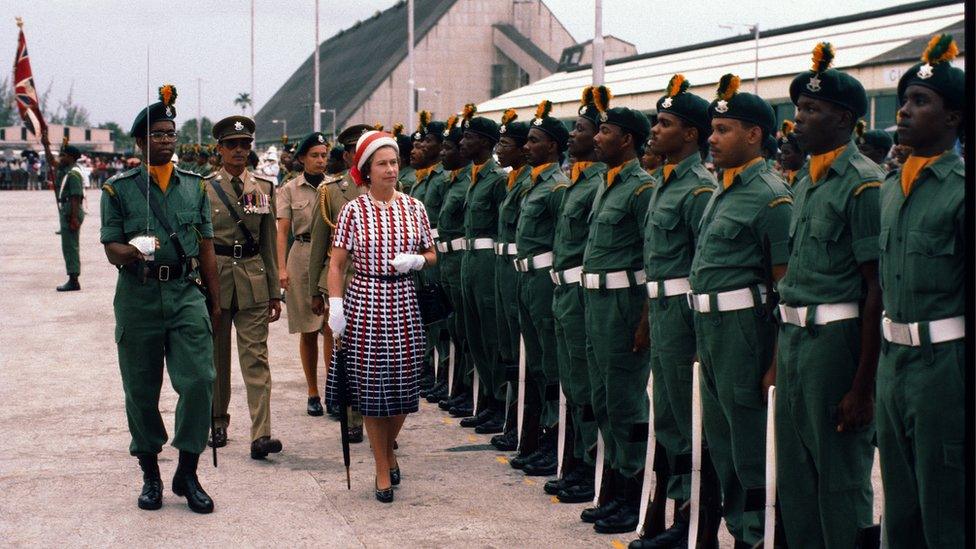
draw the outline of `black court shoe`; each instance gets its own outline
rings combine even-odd
[[[392,486],[398,486],[401,482],[401,472],[399,467],[397,464],[397,468],[390,469],[390,477]]]
[[[394,500],[394,492],[392,484],[389,488],[382,490],[375,486],[375,482],[374,481],[375,493],[375,498],[379,501],[385,503],[392,503]]]
[[[317,417],[324,415],[324,410],[321,403],[321,398],[318,396],[308,397],[307,406],[307,415]]]

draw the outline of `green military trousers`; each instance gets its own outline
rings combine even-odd
[[[722,491],[724,516],[730,533],[738,540],[752,545],[763,538],[763,510],[746,511],[747,493],[751,490],[763,490],[765,486],[765,457],[766,407],[761,385],[763,376],[771,364],[776,326],[762,318],[755,308],[734,311],[709,313],[695,313],[695,328],[699,357],[702,367],[701,385],[704,433]]]
[[[586,451],[595,447],[597,440],[597,427],[595,418],[592,413],[589,366],[586,352],[584,295],[584,291],[579,283],[555,286],[553,293],[553,314],[555,322],[556,349],[559,373],[559,380],[566,398],[568,412],[571,418],[574,457],[590,465],[594,465],[593,453]]]
[[[552,305],[554,284],[547,269],[534,269],[527,272],[519,272],[518,291],[519,323],[525,349],[526,376],[525,400],[526,414],[538,414],[541,427],[551,427],[558,421],[558,366],[556,354],[556,343]]]
[[[647,350],[633,352],[634,336],[641,319],[647,292],[642,285],[610,290],[584,290],[585,308],[586,343],[590,376],[591,404],[603,437],[605,464],[627,477],[633,477],[645,468],[646,438],[635,437],[635,425],[647,423],[649,409],[646,388],[650,370]]]
[[[214,405],[213,413],[215,426],[227,428],[230,420],[228,411],[231,395],[231,328],[235,329],[240,367],[246,389],[248,405],[252,423],[250,431],[251,441],[271,434],[270,400],[272,383],[268,359],[268,348],[267,344],[269,328],[268,318],[269,312],[267,303],[259,303],[243,309],[238,308],[235,295],[230,309],[223,309],[219,325],[214,327],[214,363],[216,376],[213,395]]]
[[[425,328],[427,341],[425,350],[424,363],[433,366],[434,364],[434,350],[437,349],[437,357],[438,361],[437,368],[438,378],[447,379],[447,367],[449,355],[449,343],[444,333],[447,329],[445,320],[431,324]],[[417,275],[422,282],[429,283],[435,283],[440,284],[440,274],[438,264],[434,266],[420,271]]]
[[[463,301],[461,267],[464,250],[440,254],[438,263],[440,268],[441,283],[454,309],[453,313],[448,320],[448,330],[455,345],[455,354],[454,387],[449,388],[452,394],[456,394],[455,389],[463,387],[468,388],[472,386],[473,369],[469,359],[469,353],[465,351],[468,345],[465,326],[465,317]]]
[[[693,365],[696,349],[693,313],[689,307],[685,295],[650,299],[648,311],[651,343],[649,351],[651,371],[654,377],[653,394],[654,418],[654,431],[656,439],[666,451],[672,475],[669,480],[668,497],[680,501],[688,500],[690,493],[690,474],[673,474],[678,456],[691,453],[692,419],[691,395]]]
[[[498,350],[500,362],[504,365],[516,365],[519,357],[519,340],[520,334],[517,293],[519,276],[514,267],[512,255],[497,255],[495,262],[495,282],[496,324],[498,336]]]
[[[66,212],[61,212],[59,216],[62,253],[64,259],[67,275],[80,275],[80,259],[79,252],[80,246],[79,242],[80,230],[71,230],[69,226],[70,215]],[[79,209],[79,223],[83,222],[84,218],[84,212]],[[70,203],[65,204],[65,208],[71,208]]]
[[[884,510],[885,542],[893,549],[922,547],[959,548],[964,547],[966,527],[965,484],[966,471],[964,462],[966,369],[964,341],[958,340],[937,344],[923,343],[922,347],[908,347],[883,341],[877,376],[876,421],[882,480],[885,488]],[[927,331],[920,327],[924,341],[928,338]]]
[[[495,295],[495,255],[492,249],[464,251],[461,268],[464,325],[473,363],[480,380],[480,391],[490,399],[499,402],[504,402],[505,394],[505,372],[499,361]]]
[[[176,408],[174,446],[187,452],[201,453],[205,450],[210,426],[212,392],[214,380],[212,336],[211,323],[203,296],[195,286],[183,279],[161,282],[149,279],[144,284],[124,269],[119,276],[114,304],[116,320],[115,337],[118,351],[127,419],[131,437],[130,454],[159,454],[168,436],[159,411],[159,398],[162,382],[164,358],[172,386],[179,396]]]
[[[854,547],[858,530],[872,524],[873,498],[871,475],[874,451],[872,443],[874,426],[858,432],[837,432],[836,408],[851,387],[859,365],[861,324],[856,318],[819,326],[800,327],[785,323],[781,325],[777,342],[776,415],[777,488],[787,544],[796,547]]]

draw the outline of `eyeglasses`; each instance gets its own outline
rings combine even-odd
[[[174,131],[154,131],[149,133],[150,138],[154,141],[176,141],[178,134]]]
[[[252,143],[252,139],[242,138],[237,139],[229,139],[220,141],[220,145],[230,150],[238,148],[246,149],[250,149]]]

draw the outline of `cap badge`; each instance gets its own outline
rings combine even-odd
[[[444,137],[448,137],[450,135],[450,131],[449,129],[445,129],[442,133],[442,134]]]
[[[171,106],[166,106],[165,110],[164,112],[167,117],[173,117],[174,115],[173,110]]]
[[[601,122],[607,122],[608,118],[608,116],[606,112],[601,112],[599,118]]]
[[[317,137],[318,142],[320,143],[324,143],[325,141],[325,139],[323,135],[319,134]]]
[[[810,78],[810,79],[806,86],[807,89],[812,92],[819,92],[821,89],[821,82],[819,76],[815,75]]]
[[[922,65],[917,72],[918,78],[925,80],[931,78],[933,75],[933,66],[927,63]]]
[[[668,96],[669,97],[666,97],[662,103],[662,107],[665,108],[671,108],[673,101],[672,97]]]
[[[724,113],[728,112],[729,108],[727,100],[719,100],[714,108],[717,113]]]
[[[418,141],[422,139],[421,138],[422,136],[420,131],[418,131],[414,133],[413,138]]]
[[[507,129],[507,125],[501,125],[499,129],[499,133],[503,133],[502,134],[506,133]]]
[[[587,111],[588,108],[587,105],[583,105],[578,109],[578,113],[580,116],[584,116]]]
[[[238,121],[236,123],[235,121],[234,128],[235,130],[240,131],[244,129],[244,126],[242,122]]]
[[[533,123],[534,126],[541,126],[543,122],[543,119],[541,118],[535,118],[532,123]]]

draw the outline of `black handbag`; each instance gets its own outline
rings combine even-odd
[[[418,286],[417,295],[421,319],[424,326],[429,326],[435,323],[443,321],[447,319],[452,315],[454,311],[449,299],[442,286],[438,283],[421,280]]]

